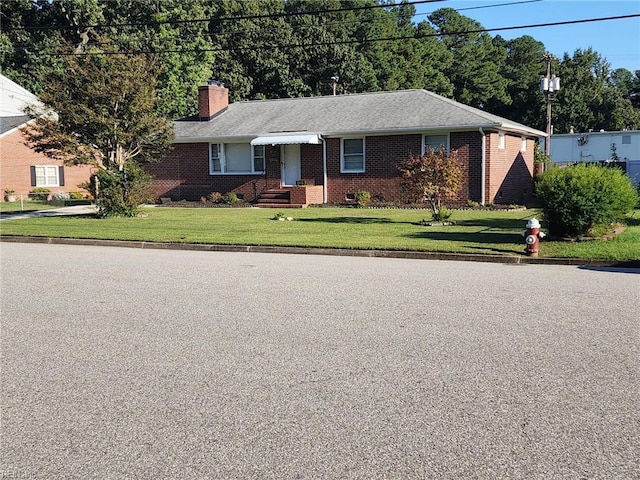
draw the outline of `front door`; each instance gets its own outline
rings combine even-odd
[[[300,152],[300,144],[287,144],[281,146],[283,147],[282,160],[282,170],[281,172],[282,186],[295,186],[297,180],[301,179]]]

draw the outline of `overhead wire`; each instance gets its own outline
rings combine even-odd
[[[20,31],[35,31],[72,29],[105,28],[113,28],[129,26],[151,26],[167,24],[178,24],[201,23],[216,21],[232,21],[271,18],[277,18],[294,16],[313,15],[320,15],[330,13],[334,13],[389,8],[395,8],[406,5],[416,5],[421,4],[443,2],[448,0],[409,0],[406,2],[395,5],[380,4],[355,7],[350,7],[335,9],[327,9],[310,11],[288,12],[279,12],[267,14],[241,15],[226,17],[213,17],[197,19],[184,19],[168,20],[149,22],[139,22],[107,24],[81,25],[59,25],[24,27],[13,27],[5,28],[5,31],[19,30]]]
[[[291,44],[257,45],[250,47],[238,47],[232,50],[240,51],[261,49],[266,50],[296,48],[304,48],[320,46],[352,44],[361,44],[392,41],[412,40],[433,37],[456,36],[499,31],[505,31],[521,29],[549,27],[556,26],[617,20],[640,17],[640,13],[626,15],[585,19],[542,23],[503,27],[485,28],[453,32],[446,32],[400,36],[362,39],[338,40],[319,42]],[[47,56],[75,56],[98,55],[129,54],[166,54],[225,51],[220,47],[214,48],[177,49],[157,50],[138,50],[126,52],[119,51],[111,52],[81,52],[41,53]]]

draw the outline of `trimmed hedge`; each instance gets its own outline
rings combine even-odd
[[[600,166],[581,164],[564,168],[552,168],[543,173],[536,186],[536,192],[543,206],[543,214],[550,233],[555,236],[580,236],[588,234],[593,227],[606,226],[623,219],[625,214],[632,210],[638,200],[637,194],[628,176],[617,168],[609,168]]]

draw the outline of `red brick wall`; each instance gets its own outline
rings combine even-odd
[[[28,195],[35,187],[31,185],[31,172],[30,167],[35,165],[62,166],[64,162],[55,160],[35,152],[24,143],[26,139],[18,129],[0,138],[0,196],[4,201],[4,190],[8,188],[15,190],[16,194],[26,199]],[[64,166],[64,186],[54,187],[46,187],[53,193],[79,191],[86,193],[79,185],[89,181],[93,167],[84,165],[82,166]]]
[[[505,149],[499,149],[499,134],[493,132],[487,135],[487,170],[490,181],[486,185],[487,203],[513,203],[522,204],[530,200],[533,192],[533,169],[534,139],[527,139],[526,151],[521,152],[521,136],[505,134]]]
[[[303,144],[301,147],[300,157],[301,155],[301,179],[304,180],[307,185],[323,185],[324,178],[323,169],[323,145],[311,145]]]
[[[266,175],[209,175],[208,154],[208,143],[177,144],[160,164],[148,164],[147,169],[155,178],[152,194],[157,198],[167,196],[175,200],[182,199],[196,200],[215,191],[222,193],[234,192],[244,195],[245,200],[252,201],[264,190],[279,187],[281,174],[280,160],[280,148],[276,146],[267,146]],[[365,173],[340,173],[340,138],[326,138],[328,191],[328,203],[342,203],[349,196],[360,190],[368,190],[373,200],[402,203],[404,199],[401,191],[397,165],[412,153],[420,155],[422,138],[421,134],[370,136],[365,138]],[[486,143],[485,201],[491,203],[523,203],[531,193],[533,162],[533,140],[528,141],[527,152],[520,152],[520,136],[507,136],[505,150],[497,149],[498,133],[487,133]],[[450,133],[450,152],[463,163],[463,184],[457,199],[452,204],[463,204],[469,199],[481,202],[481,185],[482,137],[479,131]],[[301,145],[301,177],[308,185],[323,185],[322,145]]]
[[[340,174],[340,139],[327,139],[328,186],[328,203],[344,202],[346,196],[361,190],[369,191],[372,199],[403,203],[405,200],[400,187],[400,180],[397,170],[397,164],[412,154],[420,154],[422,147],[422,134],[402,135],[366,137],[365,142],[365,173],[351,174]],[[450,136],[450,153],[463,163],[463,182],[458,197],[452,203],[463,204],[470,198],[480,202],[480,183],[482,138],[479,132],[453,132]]]
[[[450,135],[450,149],[451,155],[459,160],[463,166],[463,178],[462,185],[455,203],[463,204],[470,199],[479,202],[481,201],[481,177],[482,147],[482,137],[479,131],[472,131],[468,132],[452,132]]]
[[[317,186],[296,187],[290,188],[290,202],[293,204],[314,205],[323,203],[323,186]]]
[[[365,138],[365,173],[340,173],[340,139],[335,138],[327,139],[328,203],[339,203],[344,202],[347,196],[359,190],[364,190],[370,192],[372,200],[402,202],[402,196],[400,190],[400,179],[396,168],[398,163],[408,157],[410,153],[421,154],[421,135],[416,134],[412,135],[372,136]]]
[[[175,144],[173,149],[159,162],[146,164],[145,168],[154,178],[151,190],[153,198],[169,197],[175,200],[183,199],[196,201],[214,191],[223,194],[234,192],[242,196],[247,201],[252,201],[263,191],[272,188],[278,188],[280,184],[280,164],[279,149],[268,146],[266,150],[266,171],[264,175],[209,175],[209,143],[195,143],[193,144]]]

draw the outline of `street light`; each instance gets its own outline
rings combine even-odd
[[[546,110],[547,118],[546,131],[547,137],[545,141],[545,153],[548,157],[550,154],[550,137],[552,133],[551,116],[551,110],[552,94],[560,89],[560,78],[551,75],[551,61],[555,58],[551,53],[546,53],[543,58],[546,61],[547,69],[546,77],[541,78],[540,83],[540,89],[546,92]]]
[[[333,96],[336,96],[336,93],[337,83],[339,79],[339,77],[337,76],[332,76],[331,79],[333,83]]]

